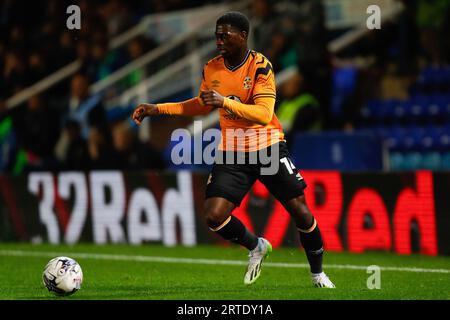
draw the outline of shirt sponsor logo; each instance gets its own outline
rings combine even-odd
[[[248,89],[247,90],[252,88],[252,81],[250,76],[246,76],[244,80],[244,89]]]

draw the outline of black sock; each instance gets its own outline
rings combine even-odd
[[[258,237],[249,231],[240,220],[233,216],[230,216],[224,223],[223,225],[216,228],[212,228],[210,229],[223,237],[223,238],[232,242],[243,246],[252,251],[257,246],[258,242]]]
[[[305,250],[308,261],[310,265],[310,269],[312,273],[322,273],[323,243],[320,230],[314,218],[313,225],[309,229],[303,230],[298,228],[300,239],[302,245]]]

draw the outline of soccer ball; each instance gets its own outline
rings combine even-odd
[[[80,265],[73,259],[68,257],[60,256],[50,260],[45,267],[43,273],[43,282],[49,292],[51,292],[59,296],[71,295],[80,289],[83,279],[83,274]]]

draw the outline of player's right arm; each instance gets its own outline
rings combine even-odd
[[[171,103],[153,104],[145,103],[139,104],[137,108],[133,111],[132,119],[139,125],[145,117],[149,116],[162,114],[169,115],[194,116],[208,114],[213,108],[213,107],[205,105],[202,100],[198,96],[191,99],[176,103]],[[202,78],[202,82],[200,88],[200,92],[208,89],[205,82],[205,72],[203,69]]]
[[[132,118],[137,124],[141,124],[142,120],[146,117],[149,116],[162,114],[171,115],[192,116],[201,115],[209,113],[212,109],[211,107],[203,105],[201,101],[198,97],[197,97],[181,102],[175,103],[153,104],[145,103],[139,104],[137,108],[133,112]]]
[[[136,109],[133,111],[132,118],[135,122],[136,124],[140,125],[145,117],[159,114],[159,112],[157,109],[157,105],[153,104],[143,103],[138,105]]]

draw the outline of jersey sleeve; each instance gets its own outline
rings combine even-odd
[[[177,103],[168,103],[158,104],[157,107],[160,114],[192,116],[209,114],[208,113],[212,111],[212,107],[207,106],[203,104],[201,99],[197,95],[197,97]],[[207,87],[205,77],[205,66],[202,72],[202,81],[199,90],[199,95],[202,90],[207,90]]]
[[[270,62],[264,57],[262,57],[263,62],[256,65],[254,78],[255,84],[253,90],[253,99],[256,103],[256,100],[262,97],[272,97],[275,101],[276,95],[276,89],[275,78],[272,66]]]
[[[198,95],[202,91],[208,90],[208,88],[206,80],[206,72],[205,68],[206,69],[208,64],[206,64],[203,69],[202,72],[202,79],[199,90]]]
[[[272,67],[269,61],[265,58],[261,56],[261,61],[265,61],[265,63],[261,62],[259,67],[257,62],[254,77],[254,84],[252,97],[254,104],[245,104],[226,98],[224,100],[224,108],[228,109],[238,116],[262,125],[267,125],[272,120],[274,112],[276,93],[275,79]]]
[[[194,97],[194,98],[180,102],[174,103],[167,103],[157,104],[157,107],[159,114],[171,115],[192,116],[201,115],[209,113],[210,111],[208,107],[202,105],[200,100],[198,97]]]

